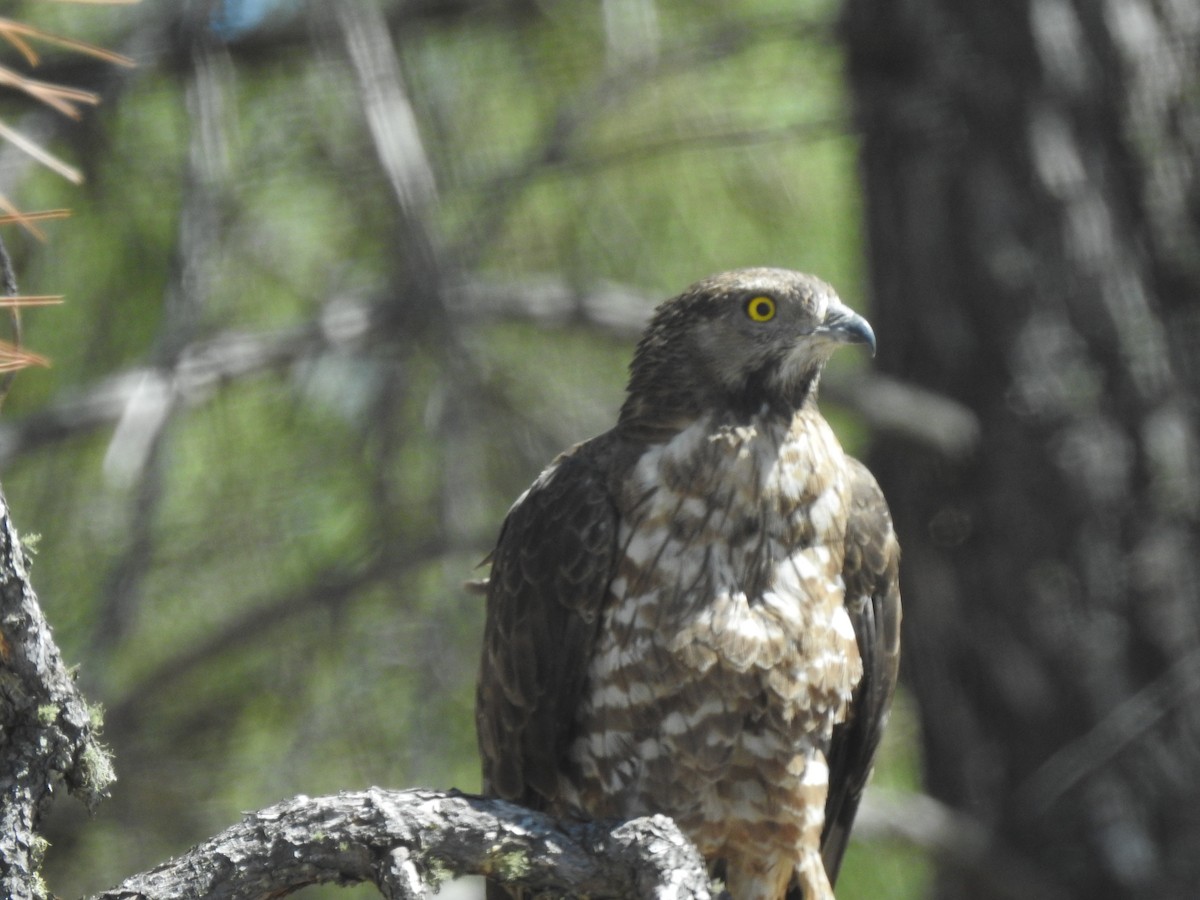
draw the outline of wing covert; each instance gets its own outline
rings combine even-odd
[[[559,778],[571,740],[604,603],[615,570],[618,517],[598,456],[597,440],[570,449],[549,466],[508,513],[491,559],[482,660],[477,690],[476,722],[485,793],[539,809],[554,808]]]
[[[831,884],[836,880],[854,820],[888,716],[897,680],[899,662],[901,607],[898,577],[900,551],[884,496],[871,472],[860,462],[848,457],[851,487],[851,508],[847,531],[843,576],[846,588],[845,605],[852,620],[863,665],[863,675],[853,697],[848,719],[835,728],[829,755],[830,782],[821,852]]]

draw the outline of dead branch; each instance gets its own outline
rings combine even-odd
[[[587,896],[593,898],[710,898],[708,878],[699,854],[667,817],[657,816],[620,823],[564,823],[507,802],[451,792],[371,789],[317,798],[297,797],[245,816],[240,822],[185,853],[92,898],[96,900],[169,900],[198,897],[246,900],[278,896],[307,885],[322,883],[374,883],[388,900],[426,897],[448,878],[475,874],[561,896]]]

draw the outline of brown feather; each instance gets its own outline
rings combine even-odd
[[[609,493],[605,468],[611,468],[613,441],[600,439],[577,446],[556,459],[508,514],[492,557],[483,660],[477,688],[476,725],[486,793],[539,809],[551,808],[557,798],[557,773],[566,765],[565,750],[574,736],[575,712],[581,702],[587,660],[592,653],[600,611],[616,564],[617,513]]]
[[[830,785],[821,851],[831,884],[836,882],[851,830],[886,722],[897,682],[900,653],[901,604],[898,577],[900,551],[884,496],[871,472],[860,461],[846,457],[852,473],[852,503],[846,538],[847,553],[843,576],[846,586],[846,604],[854,627],[863,663],[863,676],[855,692],[849,720],[836,727],[829,755]]]

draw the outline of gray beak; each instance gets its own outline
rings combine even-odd
[[[838,343],[867,345],[873,357],[876,351],[876,339],[872,328],[868,321],[846,306],[839,304],[831,304],[822,324],[816,329],[816,333]]]

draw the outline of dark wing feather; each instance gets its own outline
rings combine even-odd
[[[477,688],[476,724],[483,769],[484,792],[537,809],[555,811],[558,779],[571,741],[601,614],[616,564],[618,516],[605,475],[604,437],[581,445],[557,458],[509,512],[492,556],[482,662]]]
[[[821,852],[831,884],[835,883],[858,807],[883,732],[897,680],[899,662],[901,606],[898,577],[900,551],[884,496],[872,474],[862,463],[848,457],[851,488],[851,507],[847,531],[843,577],[846,588],[845,603],[854,627],[863,664],[863,677],[855,692],[848,719],[835,728],[828,759],[830,767],[830,782]]]

